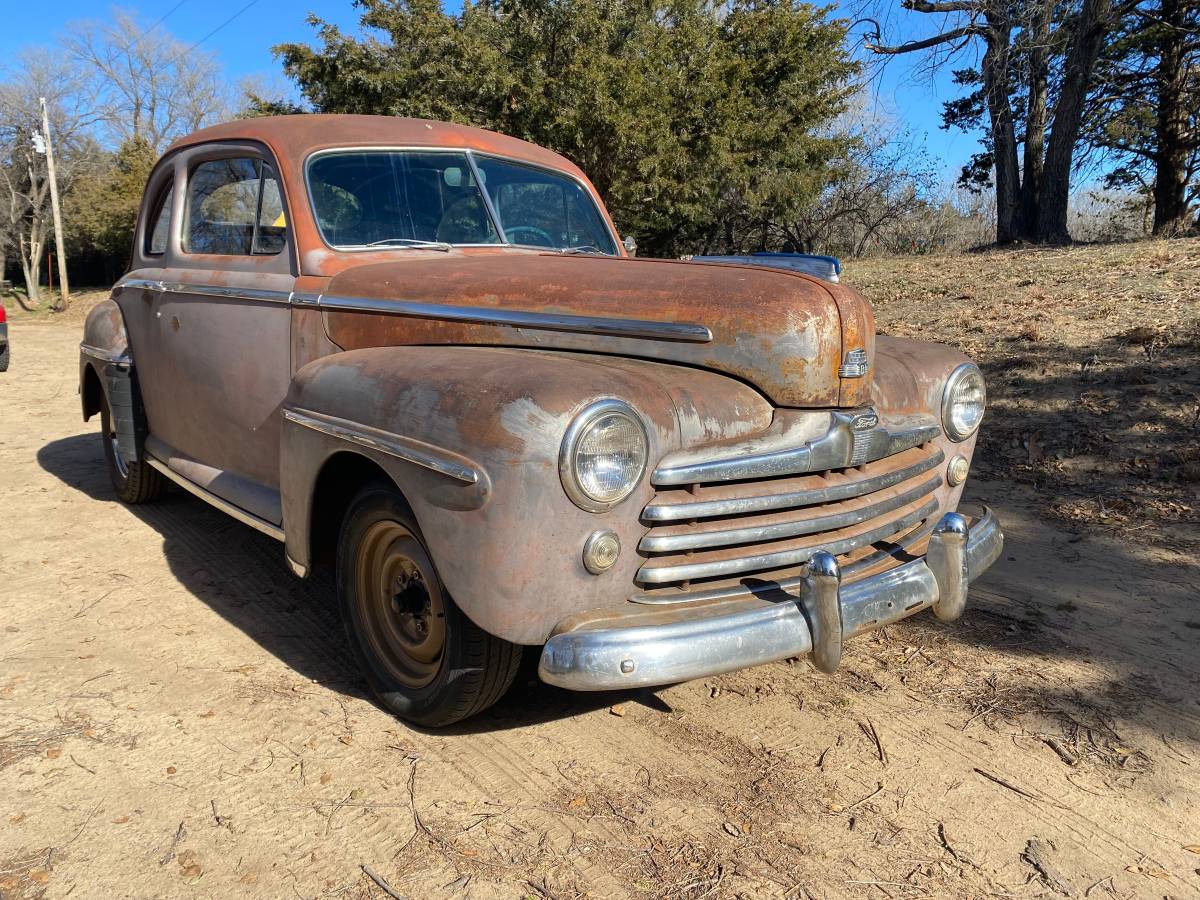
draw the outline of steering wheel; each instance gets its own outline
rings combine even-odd
[[[536,245],[552,248],[556,245],[553,237],[546,231],[538,227],[527,225],[518,225],[503,229],[506,239],[512,243],[532,243]],[[538,240],[530,241],[521,241],[514,236],[521,233],[530,234]]]

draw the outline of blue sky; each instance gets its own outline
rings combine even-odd
[[[353,32],[358,18],[349,0],[127,0],[117,6],[139,14],[146,26],[165,16],[160,26],[187,43],[203,41],[201,46],[219,56],[234,83],[249,75],[282,85],[279,66],[270,53],[270,47],[281,42],[313,40],[314,31],[304,20],[312,12]],[[939,129],[942,102],[956,95],[947,73],[932,80],[916,71],[916,60],[901,58],[892,61],[874,85],[874,100],[880,110],[906,124],[927,147],[948,178],[956,177],[960,168],[977,146],[972,137]],[[30,45],[51,43],[70,21],[100,17],[113,8],[92,0],[60,0],[46,5],[7,0],[4,27],[0,34],[0,60],[11,60],[16,52]],[[448,0],[449,8],[458,8],[459,0]],[[234,20],[208,35],[236,14]]]

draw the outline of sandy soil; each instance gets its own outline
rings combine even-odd
[[[963,622],[947,627],[924,615],[853,643],[841,673],[825,678],[801,660],[632,695],[575,696],[524,678],[495,710],[454,730],[430,733],[411,729],[372,705],[349,659],[326,580],[299,582],[287,572],[279,545],[178,491],[156,506],[128,509],[112,499],[94,426],[80,423],[76,393],[77,325],[14,323],[14,368],[0,379],[0,482],[5,528],[0,547],[0,893],[4,897],[385,897],[380,881],[404,897],[643,897],[1200,896],[1200,616],[1195,555],[1123,542],[1114,527],[1066,533],[1047,521],[1030,485],[979,481],[971,494],[997,507],[1010,538],[1003,559],[977,586]]]

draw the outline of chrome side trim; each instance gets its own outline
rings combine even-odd
[[[937,500],[932,498],[920,507],[895,520],[890,521],[864,533],[821,545],[710,562],[656,567],[642,566],[634,579],[643,584],[656,584],[732,575],[744,572],[784,568],[807,562],[816,552],[824,551],[838,555],[875,543],[917,523],[935,513],[938,507]]]
[[[937,489],[943,483],[940,474],[895,496],[858,509],[790,522],[741,528],[701,531],[672,535],[657,535],[651,532],[640,540],[638,549],[645,552],[668,552],[762,542],[835,530],[856,525],[898,509]]]
[[[707,343],[713,340],[710,329],[700,324],[548,313],[358,297],[319,295],[308,293],[239,288],[132,278],[118,283],[117,288],[143,289],[172,294],[186,294],[225,299],[233,299],[345,311],[364,312],[488,325],[685,342]]]
[[[127,288],[132,289],[141,289],[159,291],[163,291],[163,282],[155,280],[138,278],[127,278],[117,282],[114,286],[114,290]]]
[[[639,338],[688,342],[712,342],[712,332],[703,325],[536,312],[483,307],[475,307],[381,299],[321,295],[318,305],[323,309],[363,312],[478,324]]]
[[[672,615],[660,610],[645,613],[657,624],[637,624],[648,619],[634,614],[625,625],[609,616],[600,624],[554,633],[544,646],[539,665],[539,677],[548,683],[572,690],[593,691],[671,684],[805,654],[813,650],[812,607],[809,597],[773,593],[770,598],[742,599],[693,608]],[[838,599],[843,638],[887,625],[933,605],[938,599],[938,580],[925,559],[919,559],[840,588]],[[969,576],[976,579],[999,554],[1004,538],[993,512],[985,509],[983,517],[970,524],[966,553],[968,560],[980,560],[982,568],[969,567]]]
[[[132,366],[133,360],[131,356],[127,353],[118,353],[89,345],[82,342],[79,347],[81,353],[97,360],[119,366]]]
[[[938,424],[924,423],[895,431],[877,425],[878,419],[870,410],[840,411],[830,413],[830,426],[824,434],[798,446],[706,458],[690,450],[666,455],[652,475],[652,483],[659,486],[684,485],[766,478],[844,468],[864,464],[920,445],[937,437],[942,430]],[[763,440],[765,449],[781,439],[777,432]]]
[[[307,410],[283,409],[284,418],[299,425],[420,466],[469,484],[479,482],[480,471],[457,455],[417,440],[397,435],[355,422]]]
[[[176,472],[159,460],[147,454],[146,462],[166,477],[195,496],[237,520],[281,542],[285,540],[284,530],[253,515],[228,502]]]
[[[196,283],[172,282],[136,278],[123,280],[116,286],[140,289],[153,290],[161,293],[180,294],[189,294],[222,299],[234,299],[281,304],[290,304],[292,296],[291,292],[249,288],[220,286]]]
[[[856,497],[888,488],[937,467],[944,461],[944,454],[940,448],[928,458],[905,468],[865,479],[813,490],[721,500],[690,502],[674,504],[661,500],[654,500],[643,510],[642,519],[653,522],[667,522],[752,513],[832,502]]]

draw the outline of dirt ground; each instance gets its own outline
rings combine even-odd
[[[0,756],[0,897],[386,897],[384,886],[406,898],[755,897],[1200,897],[1200,614],[1192,481],[1160,475],[1118,485],[1101,472],[1062,486],[1075,455],[1059,439],[1052,410],[1028,430],[1048,451],[1031,455],[1017,424],[1027,384],[1009,384],[990,355],[996,430],[969,495],[998,509],[1008,535],[1005,555],[976,586],[964,620],[947,627],[926,614],[851,643],[842,671],[830,678],[795,660],[652,692],[582,696],[543,686],[529,672],[497,708],[448,732],[415,731],[372,705],[349,658],[327,580],[301,582],[288,574],[279,545],[176,490],[160,505],[130,509],[113,500],[94,423],[80,422],[76,392],[78,323],[13,317],[13,369],[0,379]],[[1111,521],[1062,509],[1139,493],[1169,512],[1113,509]],[[1058,327],[1041,341],[1001,342],[998,352],[1026,357],[1085,339]],[[1179,366],[1175,327],[1148,363]],[[905,324],[884,296],[879,315],[887,328]],[[1142,350],[1116,342],[1101,368]],[[1189,446],[1160,435],[1155,459]],[[1094,454],[1105,473],[1113,458]]]

